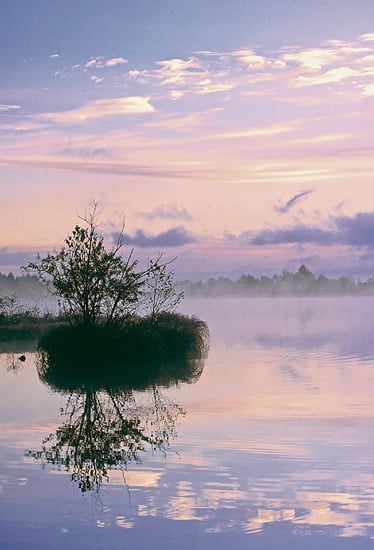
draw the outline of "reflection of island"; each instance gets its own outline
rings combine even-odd
[[[41,351],[37,365],[40,379],[55,391],[69,394],[63,414],[65,418],[64,423],[44,440],[42,450],[27,452],[27,456],[52,464],[62,466],[71,473],[72,480],[77,482],[82,492],[89,490],[99,490],[101,483],[108,478],[108,469],[124,467],[131,461],[140,462],[142,453],[149,451],[166,453],[170,440],[176,436],[177,417],[186,414],[182,407],[165,396],[160,389],[183,382],[193,382],[198,380],[203,370],[206,346],[195,346],[194,354],[189,347],[188,354],[167,362],[154,362],[137,366],[128,364],[122,368],[107,367],[99,369],[97,364],[83,365],[81,369],[73,368],[71,363],[64,365],[60,360],[56,363],[48,362],[48,356]]]
[[[60,465],[70,472],[73,481],[77,482],[82,492],[99,489],[102,482],[108,479],[107,473],[110,468],[123,467],[130,461],[140,462],[142,453],[150,450],[166,453],[170,439],[175,437],[178,417],[185,414],[184,410],[177,404],[163,396],[156,386],[138,395],[130,390],[112,390],[97,392],[90,390],[70,393],[63,414],[66,420],[58,429],[43,441],[42,451],[28,451],[28,455],[54,465]]]

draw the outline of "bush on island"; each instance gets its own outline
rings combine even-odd
[[[206,323],[196,318],[173,313],[164,313],[157,317],[133,318],[124,324],[85,326],[81,325],[58,327],[47,332],[40,340],[38,368],[39,374],[44,381],[62,390],[75,389],[79,387],[88,387],[98,389],[117,385],[139,389],[156,384],[166,386],[183,381],[194,381],[200,376],[208,349],[209,332]]]

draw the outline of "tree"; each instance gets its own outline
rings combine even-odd
[[[17,299],[14,295],[10,296],[6,296],[0,295],[0,317],[10,317],[20,312],[20,306]]]
[[[123,226],[114,246],[109,251],[105,248],[103,236],[99,234],[96,219],[97,205],[93,204],[89,214],[82,218],[84,226],[76,225],[71,233],[65,240],[65,246],[43,258],[38,255],[36,261],[28,264],[25,269],[36,273],[41,281],[47,284],[51,293],[59,298],[59,302],[71,319],[89,326],[104,322],[108,323],[123,318],[135,309],[140,295],[141,289],[150,270],[136,272],[137,262],[132,259],[133,249],[124,260],[120,253],[123,243]],[[152,267],[157,268],[160,256]]]
[[[297,273],[296,276],[298,276],[300,278],[311,280],[315,279],[314,274],[304,265],[306,264],[302,264],[299,268]]]
[[[155,320],[161,312],[172,312],[182,300],[184,296],[183,292],[177,292],[174,280],[174,272],[167,270],[167,264],[160,264],[156,261],[150,259],[149,264],[148,273],[143,290],[143,306],[147,313]]]

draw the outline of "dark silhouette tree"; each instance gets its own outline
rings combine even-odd
[[[132,259],[133,251],[132,249],[125,260],[120,253],[123,246],[123,226],[114,246],[108,250],[104,244],[104,237],[99,234],[96,219],[97,204],[93,204],[89,214],[82,218],[84,225],[76,225],[71,233],[65,240],[65,246],[43,258],[38,255],[36,261],[30,263],[24,268],[29,272],[36,273],[40,280],[47,284],[52,294],[59,298],[59,303],[72,320],[91,326],[101,323],[109,323],[124,318],[135,309],[138,304],[142,288],[151,272],[161,269],[160,261],[161,255],[153,262],[147,270],[141,271],[136,270],[138,262]]]

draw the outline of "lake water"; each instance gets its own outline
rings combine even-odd
[[[117,406],[133,423],[132,430],[143,428],[146,435],[132,459],[103,473],[102,478],[91,472],[51,462],[52,434],[64,437],[60,427],[79,421],[87,408],[88,396],[57,393],[38,379],[35,353],[18,347],[17,352],[0,354],[0,548],[139,549],[175,548],[180,549],[269,549],[374,548],[374,298],[281,298],[185,300],[182,311],[195,314],[208,323],[211,337],[210,352],[198,382],[119,396],[115,405],[105,393],[94,396],[96,408],[111,418],[107,426],[113,426]],[[17,359],[24,350],[26,361]],[[161,444],[155,444],[155,432]],[[95,425],[96,435],[102,427]]]

